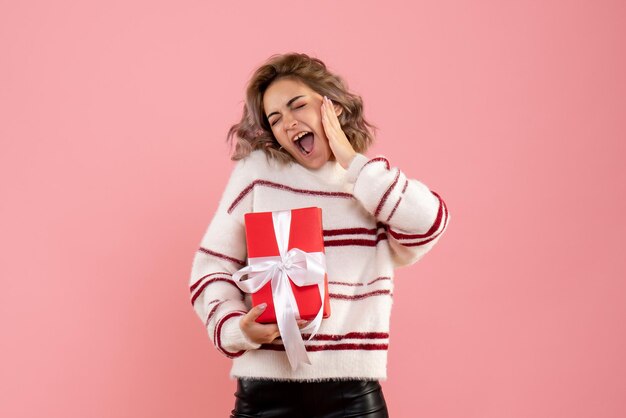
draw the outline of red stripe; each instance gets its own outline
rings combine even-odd
[[[379,241],[387,239],[387,234],[383,232],[378,235],[375,240],[359,239],[352,239],[334,240],[324,241],[324,247],[341,246],[350,246],[348,245],[357,246],[376,246]]]
[[[226,301],[222,301],[220,302],[214,306],[208,315],[206,320],[205,322],[205,326],[208,326],[210,320],[216,311],[219,306],[225,302]]]
[[[378,162],[384,162],[387,170],[391,169],[390,168],[390,165],[388,160],[386,158],[382,157],[376,157],[371,159],[366,163],[365,163],[361,169],[362,170],[363,168],[371,163]]]
[[[241,350],[235,353],[227,352],[221,345],[221,328],[224,322],[230,318],[236,316],[242,316],[246,314],[246,312],[240,311],[234,311],[229,313],[223,317],[219,320],[214,332],[214,341],[217,348],[229,358],[233,358],[241,356],[246,350]]]
[[[389,334],[382,332],[352,332],[345,334],[341,335],[325,334],[317,334],[310,340],[329,341],[339,341],[345,339],[385,339],[389,338]],[[302,339],[308,340],[311,334],[302,334]]]
[[[401,201],[403,197],[404,196],[400,196],[397,201],[388,217],[387,216],[386,222],[389,222],[394,214]]]
[[[404,186],[397,201],[387,219],[386,220],[388,223],[394,214],[402,199],[408,185],[408,178],[405,182]]]
[[[213,256],[229,261],[236,263],[240,265],[245,265],[245,261],[242,261],[232,257],[210,250],[200,247],[199,250],[200,251]]]
[[[399,240],[408,240],[422,238],[429,238],[423,241],[406,243],[401,241],[401,245],[409,247],[423,245],[431,241],[441,234],[448,223],[447,208],[444,201],[434,192],[432,192],[438,199],[440,203],[437,216],[431,228],[425,234],[405,234],[394,231],[390,226],[377,221],[377,228],[383,227],[395,238]],[[376,246],[379,241],[387,239],[387,236],[385,232],[378,234],[376,240],[358,239],[327,240],[323,242],[325,247],[342,246],[368,246],[372,247]],[[345,229],[331,230],[339,232],[324,235],[340,235],[345,232],[347,234],[357,229],[358,233],[370,233],[371,229],[355,228],[350,229]],[[438,229],[441,224],[442,218],[444,222],[441,231],[434,235],[432,234]]]
[[[382,280],[391,280],[391,277],[379,277],[375,279],[368,283],[368,285],[370,285],[377,281]]]
[[[346,229],[339,229],[323,230],[323,236],[333,236],[342,235],[357,234],[361,234],[376,235],[378,229],[376,228],[369,229],[365,228],[348,228]]]
[[[193,305],[195,301],[203,291],[210,283],[219,282],[226,282],[232,285],[237,288],[242,295],[244,297],[245,297],[245,293],[234,283],[232,279],[226,278],[214,278],[205,282],[192,297],[191,300],[191,304]]]
[[[193,292],[196,287],[202,282],[202,280],[208,277],[215,275],[223,275],[232,276],[230,273],[226,272],[217,272],[209,274],[208,274],[202,277],[193,284],[190,288],[190,292]]]
[[[401,192],[401,194],[404,194],[407,188],[409,183],[408,178],[406,181],[405,179],[405,183]]]
[[[328,281],[328,284],[344,285],[349,286],[359,286],[370,285],[377,281],[382,280],[391,280],[391,278],[389,277],[379,277],[365,284],[363,283],[352,283],[348,282],[332,281]]]
[[[342,285],[349,286],[362,286],[365,284],[361,283],[354,283],[344,282],[332,281],[328,281],[328,284]]]
[[[439,206],[437,216],[433,224],[427,232],[423,234],[405,234],[394,231],[390,226],[387,228],[392,237],[398,239],[408,239],[427,238],[429,237],[438,230],[442,220],[444,212],[444,202],[436,193],[432,192],[437,198],[439,202]]]
[[[294,188],[280,183],[276,183],[271,181],[258,179],[254,181],[244,189],[230,205],[227,211],[230,214],[243,198],[257,185],[270,187],[296,193],[319,196],[334,197],[353,199],[353,195],[349,193],[339,192],[331,192]]]
[[[383,290],[379,290],[367,293],[355,295],[351,295],[335,294],[329,293],[329,297],[334,299],[353,300],[358,300],[374,296],[385,295],[393,296],[390,290],[385,289]]]
[[[373,350],[388,350],[388,344],[362,344],[342,343],[344,344],[322,345],[304,345],[307,352],[319,351],[334,350],[364,350],[368,351]],[[281,344],[263,344],[258,348],[260,349],[276,351],[285,351],[285,347]]]
[[[389,195],[397,183],[399,178],[400,172],[399,168],[398,170],[397,168],[397,173],[393,182],[388,188],[382,197],[374,214],[375,217],[378,217],[381,211],[383,206],[387,199]]]
[[[437,238],[437,237],[443,233],[446,228],[448,220],[447,211],[447,207],[445,207],[445,203],[443,203],[446,215],[443,227],[439,232],[430,238],[426,240],[414,243],[404,243],[406,242],[400,243],[404,246],[408,246],[409,247],[414,246],[418,246],[426,244]]]

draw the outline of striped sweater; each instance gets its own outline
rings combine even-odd
[[[330,161],[315,171],[296,163],[285,166],[267,158],[259,149],[236,163],[214,216],[202,238],[193,260],[190,281],[191,302],[194,310],[203,322],[213,343],[219,352],[233,360],[230,378],[259,378],[277,380],[315,381],[341,379],[386,380],[390,317],[392,304],[394,268],[414,264],[438,241],[448,222],[448,212],[443,200],[419,181],[409,178],[384,157],[369,158],[358,153],[346,171],[335,161]],[[240,318],[251,308],[251,296],[242,292],[231,279],[231,274],[246,265],[246,257],[244,213],[283,210],[311,206],[321,207],[331,313],[322,323],[313,340],[305,341],[310,335],[302,334],[312,365],[303,364],[293,372],[279,337],[270,344],[258,344],[249,340],[239,327]]]

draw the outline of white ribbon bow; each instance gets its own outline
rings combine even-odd
[[[239,288],[248,293],[254,293],[261,289],[271,279],[272,296],[279,330],[292,371],[296,369],[300,363],[311,364],[306,351],[302,337],[301,332],[311,332],[309,340],[317,333],[322,319],[325,294],[324,278],[326,273],[325,256],[323,252],[314,252],[308,253],[296,248],[287,251],[291,222],[291,210],[272,212],[274,230],[280,256],[248,258],[248,266],[241,269],[234,273],[232,278]],[[297,304],[290,283],[290,278],[298,287],[317,284],[319,289],[321,300],[320,308],[316,316],[310,324],[300,330],[296,321],[300,316]],[[246,275],[250,277],[246,280],[240,280]]]

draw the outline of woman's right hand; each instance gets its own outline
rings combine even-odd
[[[241,329],[248,338],[251,341],[259,344],[270,343],[280,336],[278,325],[274,323],[270,324],[264,324],[256,322],[256,319],[262,314],[266,307],[265,302],[250,309],[250,311],[242,317],[239,324]],[[297,320],[299,328],[301,328],[306,325],[307,321],[303,320]]]

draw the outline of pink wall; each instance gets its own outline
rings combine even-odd
[[[377,146],[368,154],[383,154],[412,177],[419,178],[445,198],[453,218],[446,236],[421,263],[397,272],[387,381],[382,384],[392,417],[469,418],[626,417],[625,259],[623,249],[626,185],[624,168],[626,119],[626,7],[623,1],[568,1],[310,2],[223,2],[219,7],[203,1],[87,1],[4,1],[0,6],[0,187],[1,274],[0,417],[225,417],[233,406],[235,382],[228,379],[229,361],[216,352],[190,305],[187,283],[193,256],[231,168],[224,136],[241,111],[244,85],[254,68],[271,54],[296,50],[319,56],[364,97],[366,114],[380,129]]]

